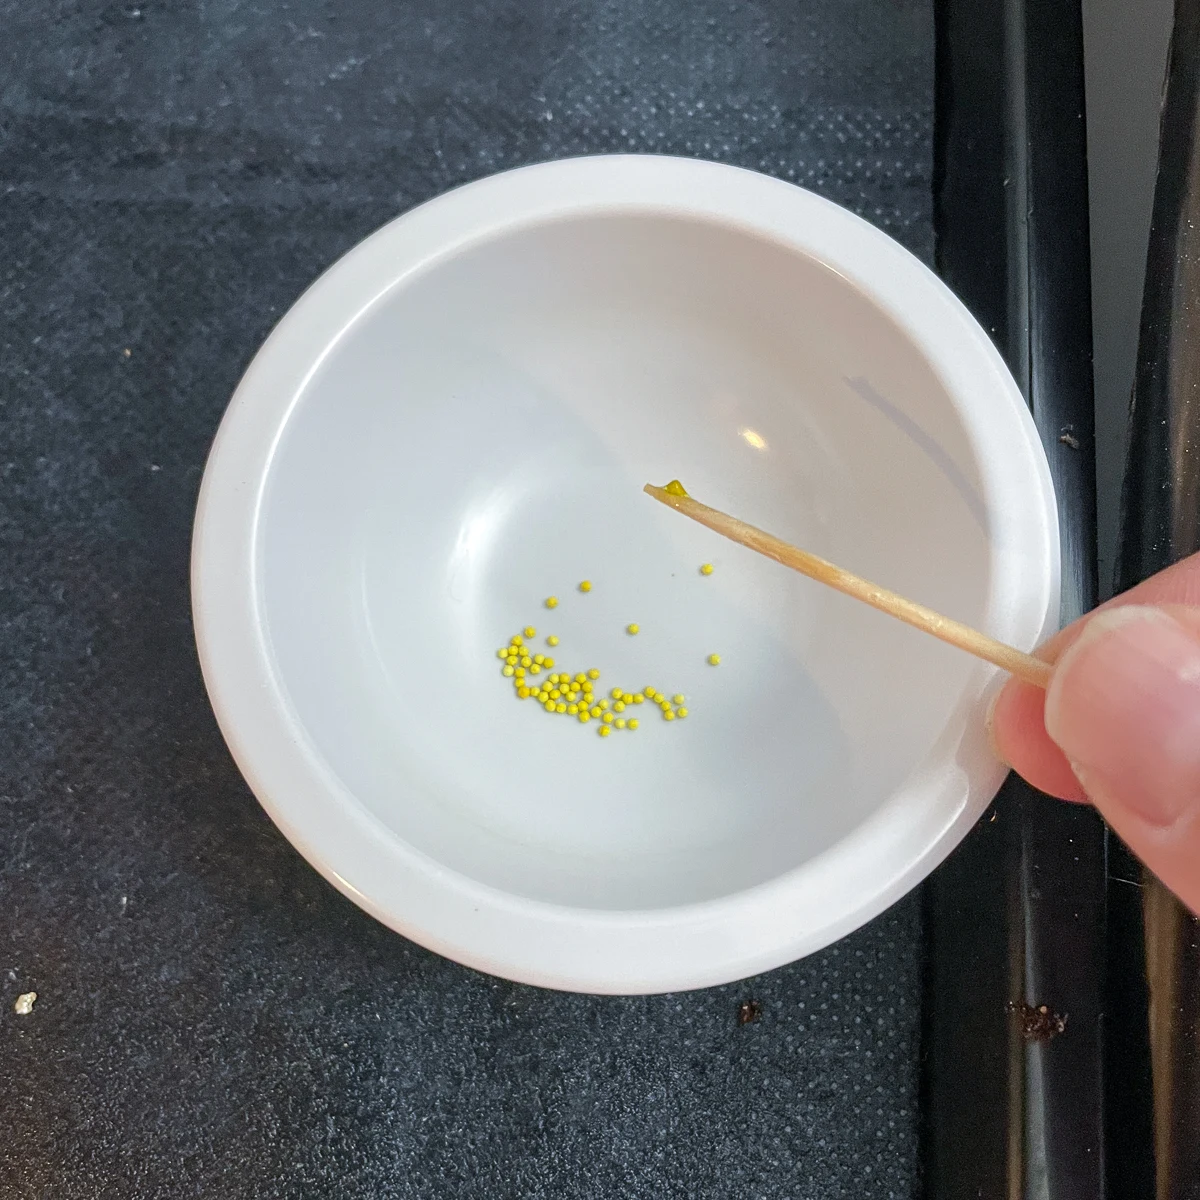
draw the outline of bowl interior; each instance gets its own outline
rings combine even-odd
[[[710,900],[768,881],[820,855],[870,814],[930,755],[974,668],[968,657],[712,535],[642,495],[642,483],[680,477],[696,496],[966,622],[984,622],[989,585],[989,533],[973,451],[946,388],[897,325],[841,275],[809,257],[735,226],[645,211],[539,223],[457,249],[396,285],[356,318],[320,361],[289,416],[271,462],[256,538],[260,614],[292,713],[328,767],[393,834],[445,867],[520,897],[592,909],[631,910]],[[654,687],[687,695],[688,719],[668,724],[650,704],[640,706],[640,730],[600,739],[597,728],[516,700],[495,650],[530,623],[560,671],[602,670],[597,689]]]

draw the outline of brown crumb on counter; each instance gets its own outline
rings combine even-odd
[[[1022,1036],[1029,1043],[1046,1043],[1065,1032],[1068,1018],[1066,1014],[1061,1015],[1053,1012],[1045,1005],[1035,1006],[1024,1003],[1011,1002],[1008,1007],[1010,1012],[1020,1015]]]
[[[1073,426],[1069,425],[1064,427],[1058,439],[1060,443],[1073,450],[1080,450],[1080,442],[1073,432]]]
[[[761,1018],[763,1011],[761,1003],[757,1000],[751,999],[744,1002],[739,1006],[737,1016],[737,1023],[739,1027],[758,1022]]]
[[[31,991],[18,996],[14,1005],[14,1012],[18,1015],[24,1016],[32,1013],[34,1004],[38,996],[37,992]]]

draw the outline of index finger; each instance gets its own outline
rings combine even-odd
[[[998,697],[991,716],[991,734],[996,753],[1036,788],[1064,800],[1083,801],[1087,798],[1063,754],[1046,734],[1043,715],[1045,694],[1042,690],[1014,679],[1008,682]],[[1200,606],[1200,553],[1185,559],[1102,605],[1097,611],[1128,604]],[[1056,662],[1077,637],[1094,614],[1090,612],[1051,638],[1038,653],[1048,661]]]

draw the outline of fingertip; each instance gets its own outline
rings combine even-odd
[[[1045,694],[1041,689],[1014,679],[1009,681],[996,698],[988,718],[989,733],[995,754],[1038,790],[1062,800],[1079,803],[1086,802],[1088,798],[1062,751],[1051,740],[1045,728],[1044,714]]]

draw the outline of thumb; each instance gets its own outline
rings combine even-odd
[[[1131,849],[1195,911],[1200,911],[1200,608],[1123,606],[1096,614],[1059,661],[1046,697],[1045,724],[1050,737],[1062,749],[1088,796]]]

